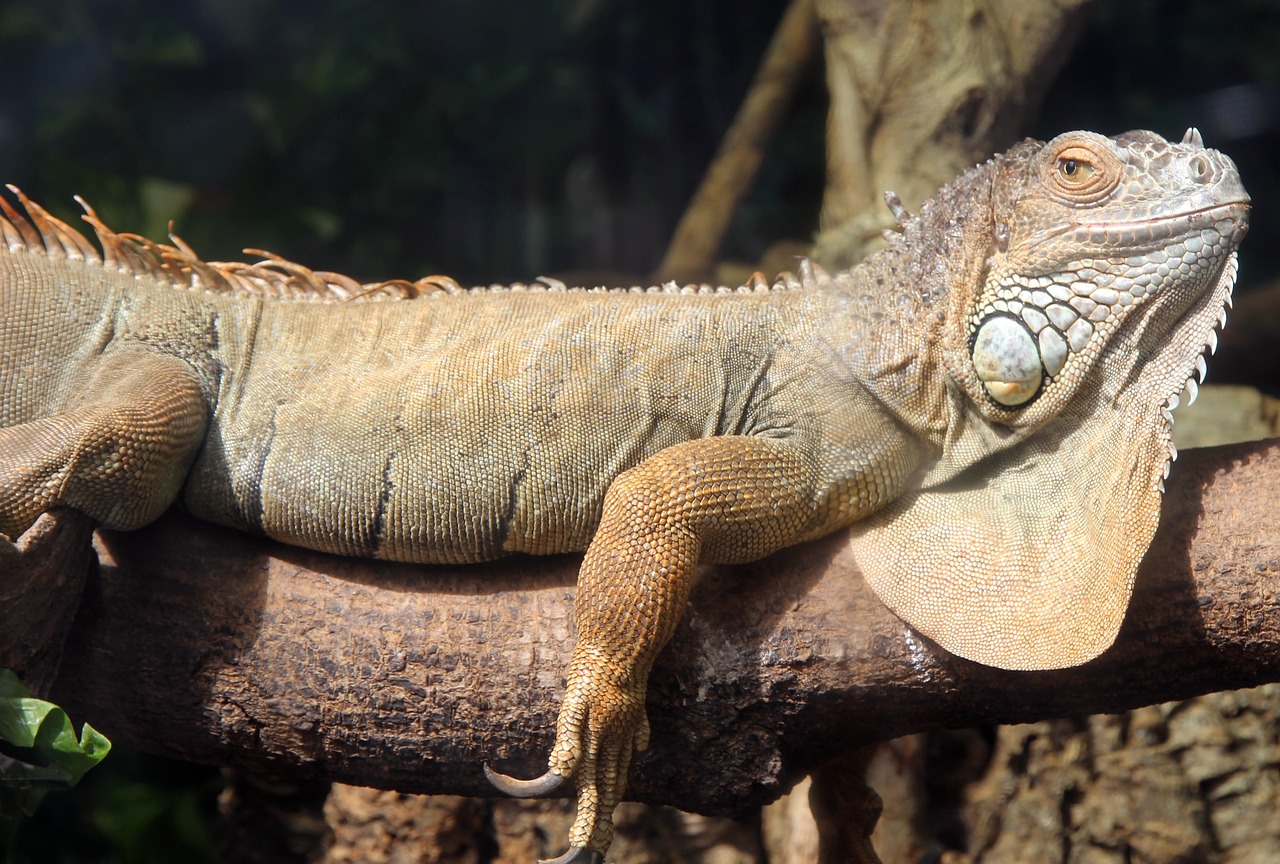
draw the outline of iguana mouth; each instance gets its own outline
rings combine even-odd
[[[1199,222],[1206,228],[1212,228],[1216,224],[1231,222],[1230,226],[1219,232],[1222,239],[1234,239],[1236,243],[1247,228],[1247,215],[1251,208],[1251,199],[1247,196],[1229,201],[1152,217],[1103,221],[1072,220],[1040,236],[1038,242],[1043,243],[1077,232],[1083,232],[1087,241],[1105,249],[1108,245],[1125,246],[1127,256],[1156,250],[1166,241],[1185,233],[1193,225]],[[1146,236],[1138,237],[1139,232],[1146,232]]]
[[[1251,208],[1251,199],[1247,197],[1240,199],[1143,219],[1101,222],[1080,221],[1071,223],[1071,228],[1082,228],[1092,232],[1130,232],[1143,228],[1161,228],[1160,233],[1151,235],[1150,240],[1162,240],[1181,232],[1173,229],[1187,227],[1199,217],[1206,225],[1222,221],[1231,221],[1235,231],[1243,229],[1244,218]]]

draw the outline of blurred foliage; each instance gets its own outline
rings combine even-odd
[[[0,667],[0,860],[6,855],[23,819],[33,815],[48,791],[67,791],[75,786],[89,770],[99,764],[110,750],[110,742],[86,723],[78,737],[66,711],[51,703],[32,697],[14,671]]]
[[[0,8],[0,60],[5,86],[0,94],[0,156],[7,178],[63,215],[72,214],[69,192],[81,193],[116,227],[162,237],[169,221],[207,258],[238,257],[243,244],[272,249],[321,269],[336,269],[369,279],[445,272],[465,281],[530,278],[545,269],[605,266],[642,272],[655,265],[670,230],[733,114],[784,3],[658,0],[640,8],[605,0],[532,0],[523,4],[344,0],[210,0],[177,4],[161,0],[10,0]],[[796,201],[813,221],[821,182],[821,101],[809,131],[810,199]],[[775,235],[795,210],[756,207],[754,218]],[[789,181],[775,176],[770,183],[785,194]]]
[[[238,258],[247,244],[365,280],[446,272],[464,283],[517,280],[570,269],[644,274],[654,266],[743,94],[785,2],[565,0],[502,2],[360,0],[6,0],[0,12],[0,163],[5,177],[65,218],[75,216],[72,193],[82,194],[117,228],[162,238],[170,223],[208,259]],[[1071,62],[1051,92],[1036,132],[1045,138],[1067,128],[1151,128],[1173,135],[1192,122],[1240,161],[1251,190],[1278,182],[1269,155],[1275,146],[1280,11],[1272,0],[1111,0],[1100,3]],[[775,239],[809,237],[815,229],[823,179],[824,82],[816,67],[726,241],[725,257],[753,260]],[[1253,232],[1280,241],[1280,226],[1259,210]],[[1256,240],[1245,246],[1246,264],[1280,245]],[[1269,259],[1245,278],[1280,271]]]
[[[445,272],[466,283],[525,279],[575,268],[643,274],[653,267],[739,103],[786,2],[566,0],[185,0],[3,0],[0,11],[0,174],[66,219],[76,219],[71,194],[84,195],[115,228],[162,238],[172,218],[179,233],[209,259],[239,258],[242,245],[271,249],[308,265],[371,279]],[[1047,96],[1035,134],[1045,138],[1069,128],[1151,128],[1173,137],[1192,124],[1237,160],[1256,202],[1276,197],[1277,102],[1280,80],[1280,9],[1273,0],[1101,0],[1071,60]],[[20,860],[34,863],[211,861],[217,772],[119,750],[71,793],[50,797],[20,839]],[[752,261],[774,240],[812,235],[822,191],[825,94],[821,70],[816,68],[735,220],[723,254]],[[1259,205],[1242,256],[1243,287],[1280,273],[1280,219]]]
[[[21,827],[12,864],[215,864],[218,860],[216,801],[223,782],[219,769],[171,761],[118,747],[71,792],[47,796],[35,815]]]

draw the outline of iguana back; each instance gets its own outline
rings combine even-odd
[[[831,361],[820,333],[835,309],[827,298],[795,281],[740,291],[568,291],[553,283],[515,291],[433,290],[408,298],[335,296],[312,285],[280,297],[242,284],[211,291],[212,273],[179,250],[115,234],[96,222],[105,249],[134,258],[123,270],[101,264],[76,244],[78,235],[28,202],[42,249],[28,237],[3,260],[11,275],[0,284],[12,335],[4,340],[14,368],[33,357],[37,367],[28,381],[11,378],[0,420],[10,428],[62,411],[111,386],[94,380],[104,359],[156,354],[181,358],[194,371],[207,411],[205,435],[179,493],[184,506],[200,518],[332,553],[428,563],[480,561],[514,552],[551,553],[585,550],[600,519],[605,492],[615,477],[671,445],[712,436],[756,436],[789,442],[825,463],[809,489],[816,511],[804,534],[820,534],[888,499],[897,488],[828,506],[874,453],[885,472],[887,450],[900,447],[895,484],[904,482],[920,452],[844,369]],[[91,501],[77,502],[106,524],[128,529],[155,517],[154,507],[120,517]],[[143,255],[168,263],[167,270],[136,266]],[[266,268],[253,275],[270,283],[278,271]],[[78,260],[48,253],[76,247]],[[26,221],[12,213],[13,232]]]
[[[605,492],[615,477],[674,444],[712,436],[750,435],[792,441],[814,451],[841,446],[822,417],[838,402],[865,419],[857,433],[881,441],[893,438],[882,416],[855,408],[862,395],[819,366],[813,333],[822,303],[799,291],[725,295],[483,291],[404,302],[258,304],[246,344],[237,352],[221,345],[214,353],[233,368],[219,385],[207,437],[182,496],[194,515],[325,551],[406,561],[459,562],[482,560],[513,552],[548,553],[585,550],[600,518]],[[824,497],[839,481],[835,467],[812,494]],[[850,454],[866,452],[861,440],[842,445]]]

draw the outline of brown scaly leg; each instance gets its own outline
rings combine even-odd
[[[0,430],[0,532],[15,540],[31,526],[40,514],[58,506],[70,506],[109,527],[130,531],[155,519],[173,501],[182,485],[188,467],[203,438],[209,411],[192,367],[178,358],[142,351],[127,351],[103,357],[94,375],[83,385],[84,398],[65,412]]]
[[[581,568],[575,604],[578,635],[547,774],[533,781],[518,781],[485,769],[497,789],[523,798],[550,794],[572,777],[577,789],[578,814],[570,834],[570,851],[548,864],[600,864],[611,842],[613,811],[623,795],[632,755],[648,745],[649,727],[644,705],[649,674],[656,656],[674,632],[692,587],[698,563],[730,563],[752,560],[794,542],[809,528],[814,516],[815,469],[793,444],[775,439],[724,437],[697,440],[670,447],[617,478],[606,496],[602,520]]]

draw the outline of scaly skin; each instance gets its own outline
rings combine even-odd
[[[1040,669],[1083,662],[1108,647],[1125,609],[1133,573],[1154,531],[1161,477],[1170,457],[1165,407],[1190,376],[1228,298],[1249,201],[1229,160],[1189,134],[1177,145],[1145,132],[1110,139],[1084,132],[1023,144],[964,174],[912,218],[896,206],[902,227],[886,251],[834,277],[808,267],[770,288],[761,280],[736,292],[567,292],[557,284],[464,292],[442,277],[366,286],[276,259],[257,265],[204,264],[177,239],[171,247],[112,232],[88,212],[104,252],[24,199],[25,215],[6,205],[0,278],[0,531],[16,538],[46,509],[67,504],[118,530],[142,526],[178,498],[199,517],[328,552],[416,562],[463,562],[585,549],[575,608],[578,636],[547,775],[533,782],[488,775],[512,794],[543,794],[573,780],[579,808],[564,861],[602,861],[633,753],[648,744],[645,692],[651,666],[677,624],[700,563],[743,563],[850,524],[868,580],[900,615],[952,651],[998,666]]]

